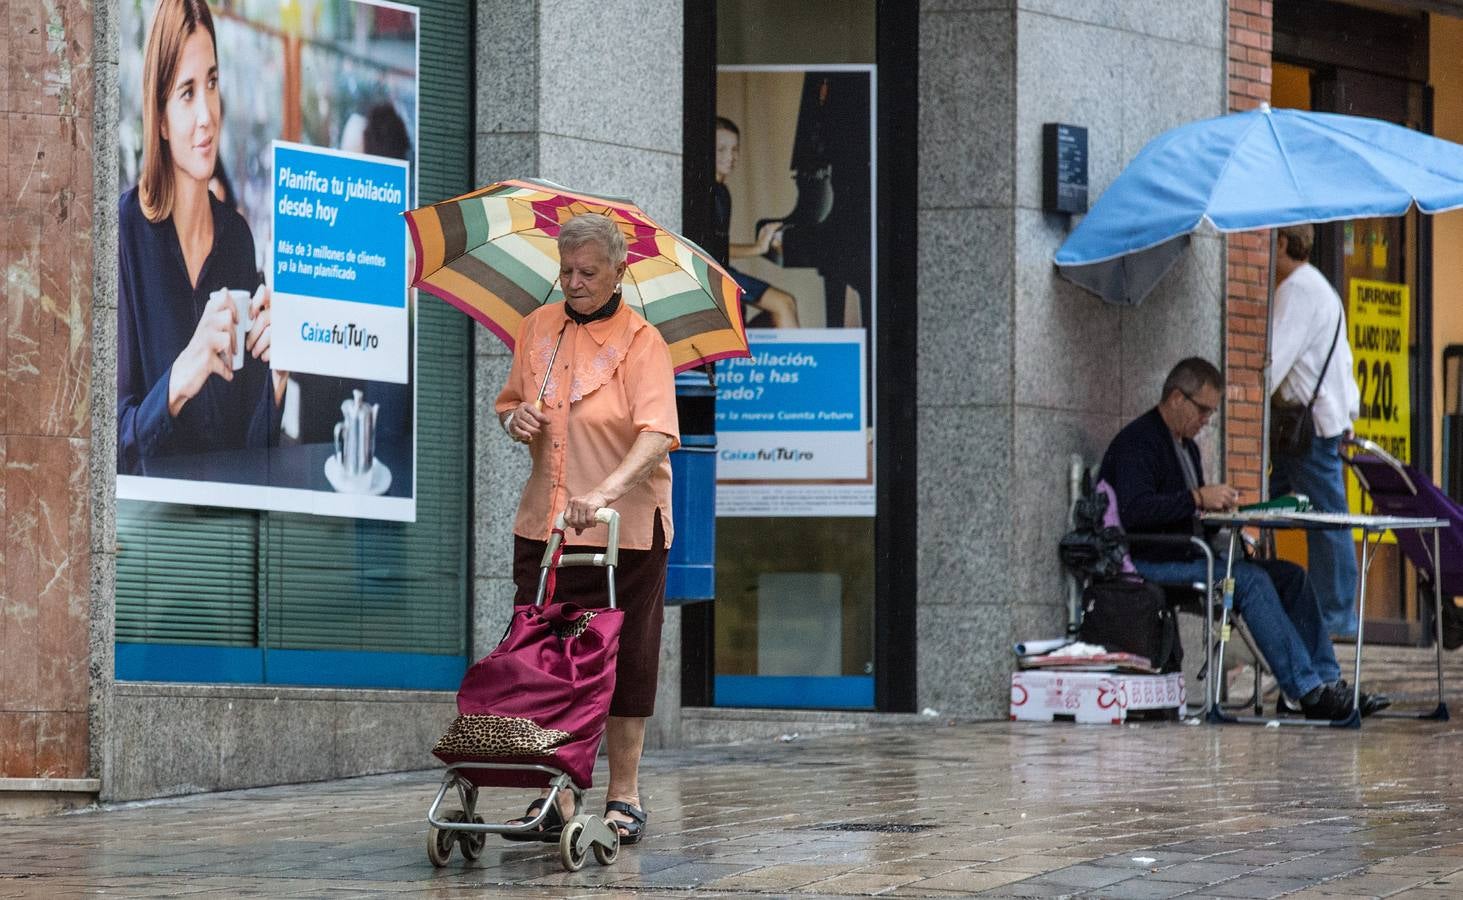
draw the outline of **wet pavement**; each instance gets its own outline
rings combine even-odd
[[[1458,724],[1370,719],[1361,731],[1146,723],[1124,726],[994,723],[880,728],[856,734],[649,754],[643,774],[651,831],[644,845],[623,848],[614,865],[564,873],[553,846],[508,844],[492,836],[479,861],[467,863],[456,849],[447,868],[435,869],[425,855],[425,814],[440,774],[428,771],[190,797],[0,824],[0,897],[215,895],[289,897],[382,896],[461,897],[765,896],[1012,897],[1463,897],[1463,729]],[[506,817],[524,807],[527,794],[485,790],[481,805]]]

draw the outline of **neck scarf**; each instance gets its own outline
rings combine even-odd
[[[618,310],[620,304],[621,292],[617,291],[612,294],[611,298],[598,309],[588,314],[578,313],[566,300],[564,307],[566,315],[577,324],[582,326],[592,322],[608,318]]]

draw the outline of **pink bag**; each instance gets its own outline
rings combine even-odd
[[[587,609],[571,603],[551,603],[543,607],[516,607],[506,636],[494,651],[467,670],[457,695],[460,716],[432,752],[445,762],[535,763],[564,770],[580,788],[592,787],[592,773],[613,693],[623,609]],[[538,772],[467,769],[460,773],[480,786],[543,787],[551,778]]]

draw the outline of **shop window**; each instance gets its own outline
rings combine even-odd
[[[718,456],[716,594],[710,633],[712,652],[711,703],[720,706],[871,708],[876,705],[876,536],[879,406],[878,216],[876,14],[874,1],[785,3],[760,0],[721,0],[716,7],[716,146],[712,249],[742,282],[753,360],[719,364],[717,411]]]
[[[469,321],[443,303],[419,302],[415,324],[415,454],[394,476],[414,484],[415,522],[399,522],[121,500],[117,503],[116,672],[118,679],[259,683],[359,687],[448,689],[456,686],[467,662],[471,457],[471,334]],[[354,56],[349,47],[304,44],[299,54],[332,59],[346,85],[376,77],[398,104],[419,102],[416,186],[422,203],[453,196],[471,188],[472,107],[471,78],[473,51],[471,11],[453,0],[422,0],[419,19],[418,93],[404,102],[392,80],[409,56],[384,60]],[[296,85],[307,102],[283,105],[272,113],[286,136],[321,146],[341,127],[330,118],[328,85]],[[212,4],[220,28],[234,28],[234,40],[288,42],[288,31],[257,28],[240,37],[258,5]],[[376,6],[374,28],[390,32],[402,14]],[[254,72],[255,85],[290,84],[277,71]],[[123,28],[139,27],[152,3],[123,16]],[[256,102],[246,90],[226,96],[232,105]],[[122,167],[125,184],[129,144],[124,134]],[[326,19],[341,12],[333,5],[323,8]],[[226,117],[223,145],[231,138]]]

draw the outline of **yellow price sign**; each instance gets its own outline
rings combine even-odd
[[[1360,414],[1353,427],[1357,436],[1369,439],[1403,462],[1411,462],[1412,410],[1409,385],[1410,297],[1408,285],[1352,278],[1350,282],[1348,317],[1348,336],[1353,356],[1353,375],[1360,392]],[[1354,512],[1363,512],[1361,491],[1353,475],[1347,471],[1348,506]]]

